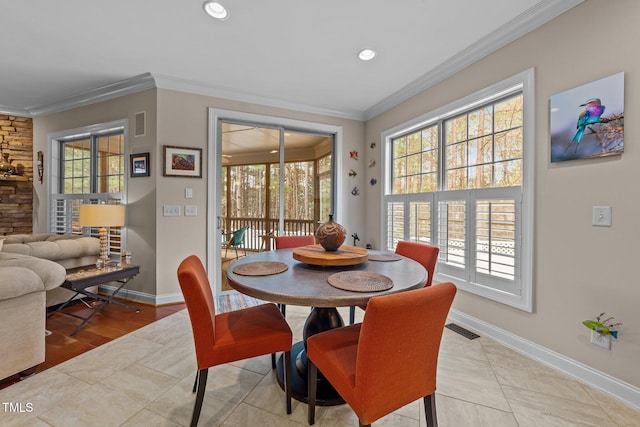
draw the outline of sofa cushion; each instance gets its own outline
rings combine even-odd
[[[58,261],[99,255],[100,251],[99,240],[93,237],[71,234],[66,234],[62,235],[47,233],[37,233],[35,234],[27,234],[9,235],[4,238],[4,245],[2,252],[16,253],[54,261]]]
[[[26,294],[39,291],[44,293],[44,284],[38,275],[32,270],[22,267],[6,267],[0,266],[0,300],[4,300],[19,297]]]
[[[24,287],[26,291],[20,291],[24,294],[37,291],[44,291],[58,287],[64,282],[66,275],[66,269],[56,262],[19,254],[0,252],[0,277],[3,277],[2,287],[7,287],[6,293],[9,295],[17,291],[13,290],[15,286]]]

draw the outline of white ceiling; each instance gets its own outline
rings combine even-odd
[[[58,1],[42,0],[16,1],[2,0],[0,27],[3,48],[0,57],[0,111],[27,116],[35,116],[155,86],[356,119],[370,118],[452,74],[583,1],[579,0],[386,0],[220,0],[230,11],[229,20],[217,21],[204,14],[201,0],[72,0]],[[363,47],[374,48],[378,54],[374,60],[367,62],[358,61],[356,54]]]

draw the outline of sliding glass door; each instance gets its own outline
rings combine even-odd
[[[281,235],[298,235],[313,234],[320,221],[326,220],[333,209],[335,199],[334,184],[334,135],[305,130],[240,121],[221,119],[218,125],[221,163],[220,172],[220,194],[218,207],[221,249],[220,260],[221,269],[219,290],[227,290],[225,276],[227,267],[236,257],[236,248],[229,245],[233,232],[246,227],[241,246],[238,250],[238,256],[260,251],[273,249],[274,237]]]

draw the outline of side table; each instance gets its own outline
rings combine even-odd
[[[80,319],[82,322],[74,331],[70,336],[74,335],[109,303],[115,303],[140,313],[140,309],[118,300],[113,299],[116,294],[125,286],[128,281],[139,273],[139,266],[135,265],[129,265],[117,266],[113,265],[99,269],[93,266],[71,269],[67,271],[66,281],[60,286],[75,292],[67,301],[59,306],[51,313],[46,317],[50,317],[57,312]],[[63,311],[64,308],[79,294],[98,300],[100,303],[89,316],[84,317],[77,314]],[[110,282],[117,282],[120,284],[109,296],[104,296],[87,291],[87,288],[98,285],[109,283]]]

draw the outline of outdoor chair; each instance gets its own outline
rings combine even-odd
[[[316,386],[318,370],[352,409],[358,418],[360,426],[366,426],[388,414],[422,397],[426,414],[426,426],[431,427],[437,426],[435,398],[438,353],[446,319],[457,289],[453,283],[448,282],[424,288],[371,298],[362,323],[328,330],[311,336],[307,340],[308,371],[308,423],[313,426],[315,420]]]
[[[231,237],[224,243],[225,249],[225,258],[227,257],[229,248],[232,247],[235,249],[235,259],[238,259],[239,255],[238,254],[238,247],[242,247],[244,251],[244,256],[246,256],[246,248],[244,242],[245,233],[249,226],[245,226],[227,234]]]

